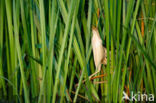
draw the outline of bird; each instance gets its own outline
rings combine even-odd
[[[107,65],[107,50],[102,44],[102,40],[99,33],[98,29],[95,27],[93,27],[92,30],[92,34],[93,34],[91,42],[92,43],[93,55],[95,65],[96,69],[96,72],[89,76],[89,78],[93,77],[95,75],[100,72],[102,63],[103,65]]]

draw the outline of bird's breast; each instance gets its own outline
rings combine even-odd
[[[99,37],[95,35],[95,36],[92,37],[92,46],[94,47],[98,47],[102,45],[102,41]]]

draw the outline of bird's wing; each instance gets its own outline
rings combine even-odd
[[[94,61],[97,68],[98,66],[101,62],[103,58],[103,49],[100,49],[103,47],[99,46],[97,47],[93,47],[93,51]]]
[[[103,55],[102,64],[107,65],[107,50],[104,46],[103,48]]]

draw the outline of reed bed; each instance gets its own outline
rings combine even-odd
[[[134,101],[123,100],[123,92],[127,94],[130,98],[132,92],[138,94],[137,99],[140,94],[156,94],[156,16],[156,0],[0,0],[0,102],[27,103],[54,103],[61,102],[59,103],[70,102],[102,102],[111,103],[132,102]],[[107,66],[102,65],[101,71],[93,78],[89,79],[90,75],[96,72],[93,55],[91,41],[92,35],[92,27],[97,28],[102,39],[103,45],[107,50]],[[142,100],[146,102],[145,99]]]

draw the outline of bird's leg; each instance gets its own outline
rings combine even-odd
[[[101,64],[100,62],[96,69],[97,71],[89,76],[89,80],[90,79],[95,75],[100,72],[101,68]]]
[[[101,69],[98,69],[97,71],[89,76],[89,80],[90,79],[95,75],[100,72]]]
[[[100,72],[101,68],[101,63],[99,63],[98,68],[99,69],[96,68],[97,71],[89,76],[89,80],[95,75]],[[81,82],[83,83],[87,80],[86,79]],[[75,86],[76,88],[78,86],[78,82]]]

